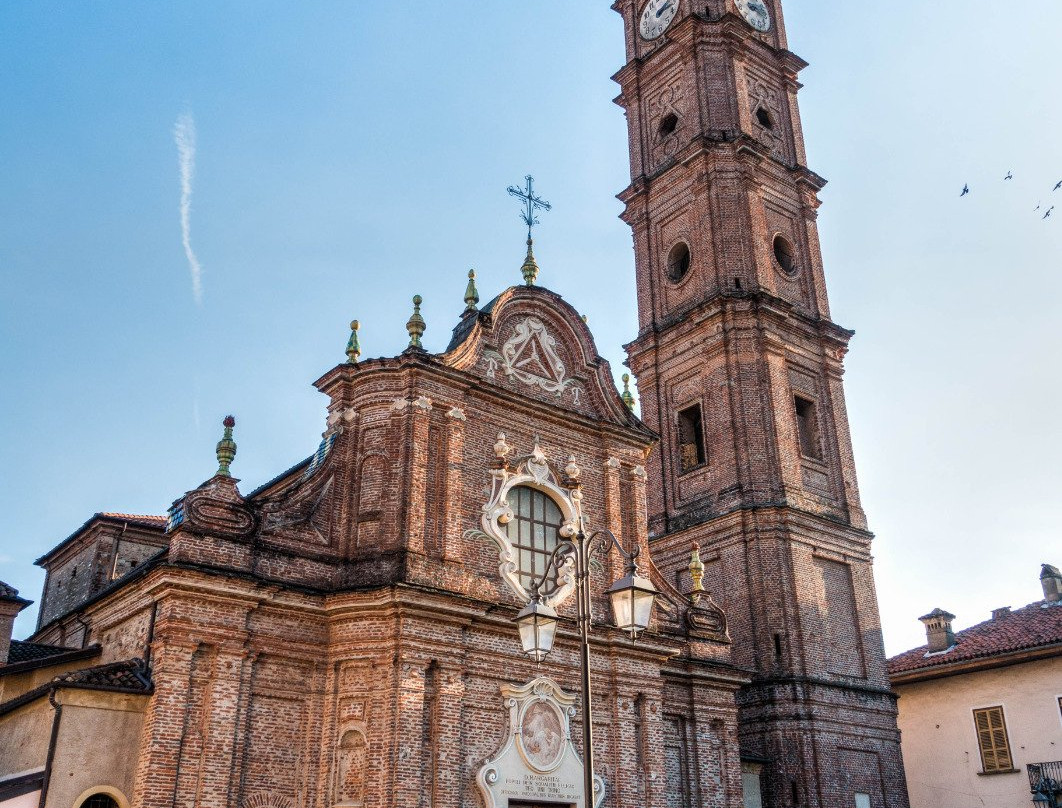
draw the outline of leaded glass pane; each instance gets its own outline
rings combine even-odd
[[[562,515],[560,509],[552,499],[542,492],[527,486],[516,486],[509,492],[508,500],[514,512],[514,518],[506,527],[507,536],[517,551],[517,559],[521,583],[527,590],[544,573],[551,554],[558,543],[558,531],[562,524]],[[550,592],[555,587],[555,569],[549,580],[542,585],[542,592]]]

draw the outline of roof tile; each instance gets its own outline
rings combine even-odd
[[[77,649],[63,647],[16,640],[11,640],[7,664],[12,664],[43,659],[49,657],[68,653]]]
[[[1002,655],[1062,643],[1062,604],[1037,601],[1022,608],[999,616],[955,633],[955,645],[947,651],[928,655],[928,646],[924,645],[888,659],[889,675],[924,669],[938,668],[956,663]]]
[[[132,659],[124,661],[89,667],[63,674],[55,678],[54,682],[70,685],[147,692],[151,689],[151,681],[149,673],[144,669],[142,659]]]

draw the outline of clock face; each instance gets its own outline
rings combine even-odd
[[[677,13],[679,0],[649,0],[641,15],[639,29],[642,37],[649,40],[659,37],[671,23]]]
[[[736,6],[741,14],[751,27],[760,32],[766,32],[770,30],[771,24],[771,19],[769,10],[764,0],[735,0]]]

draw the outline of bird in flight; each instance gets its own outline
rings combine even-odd
[[[1040,210],[1042,203],[1038,203],[1036,207],[1035,209],[1034,207],[1034,212]]]
[[[1053,206],[1047,210],[1042,218],[1046,219],[1051,216],[1051,214],[1054,208],[1054,206]]]
[[[1061,180],[1055,185],[1053,190],[1057,191],[1060,188],[1062,188],[1062,180]]]
[[[964,184],[964,186],[960,195],[960,198],[970,193],[970,190],[968,184]]]
[[[1009,170],[1004,178],[1004,180],[1011,180],[1013,177],[1013,175]]]

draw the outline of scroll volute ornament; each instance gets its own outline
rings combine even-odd
[[[253,532],[256,522],[254,515],[237,489],[237,481],[230,477],[216,477],[205,486],[188,493],[182,501],[184,520],[181,526],[199,533],[218,535],[235,538],[247,537]]]

